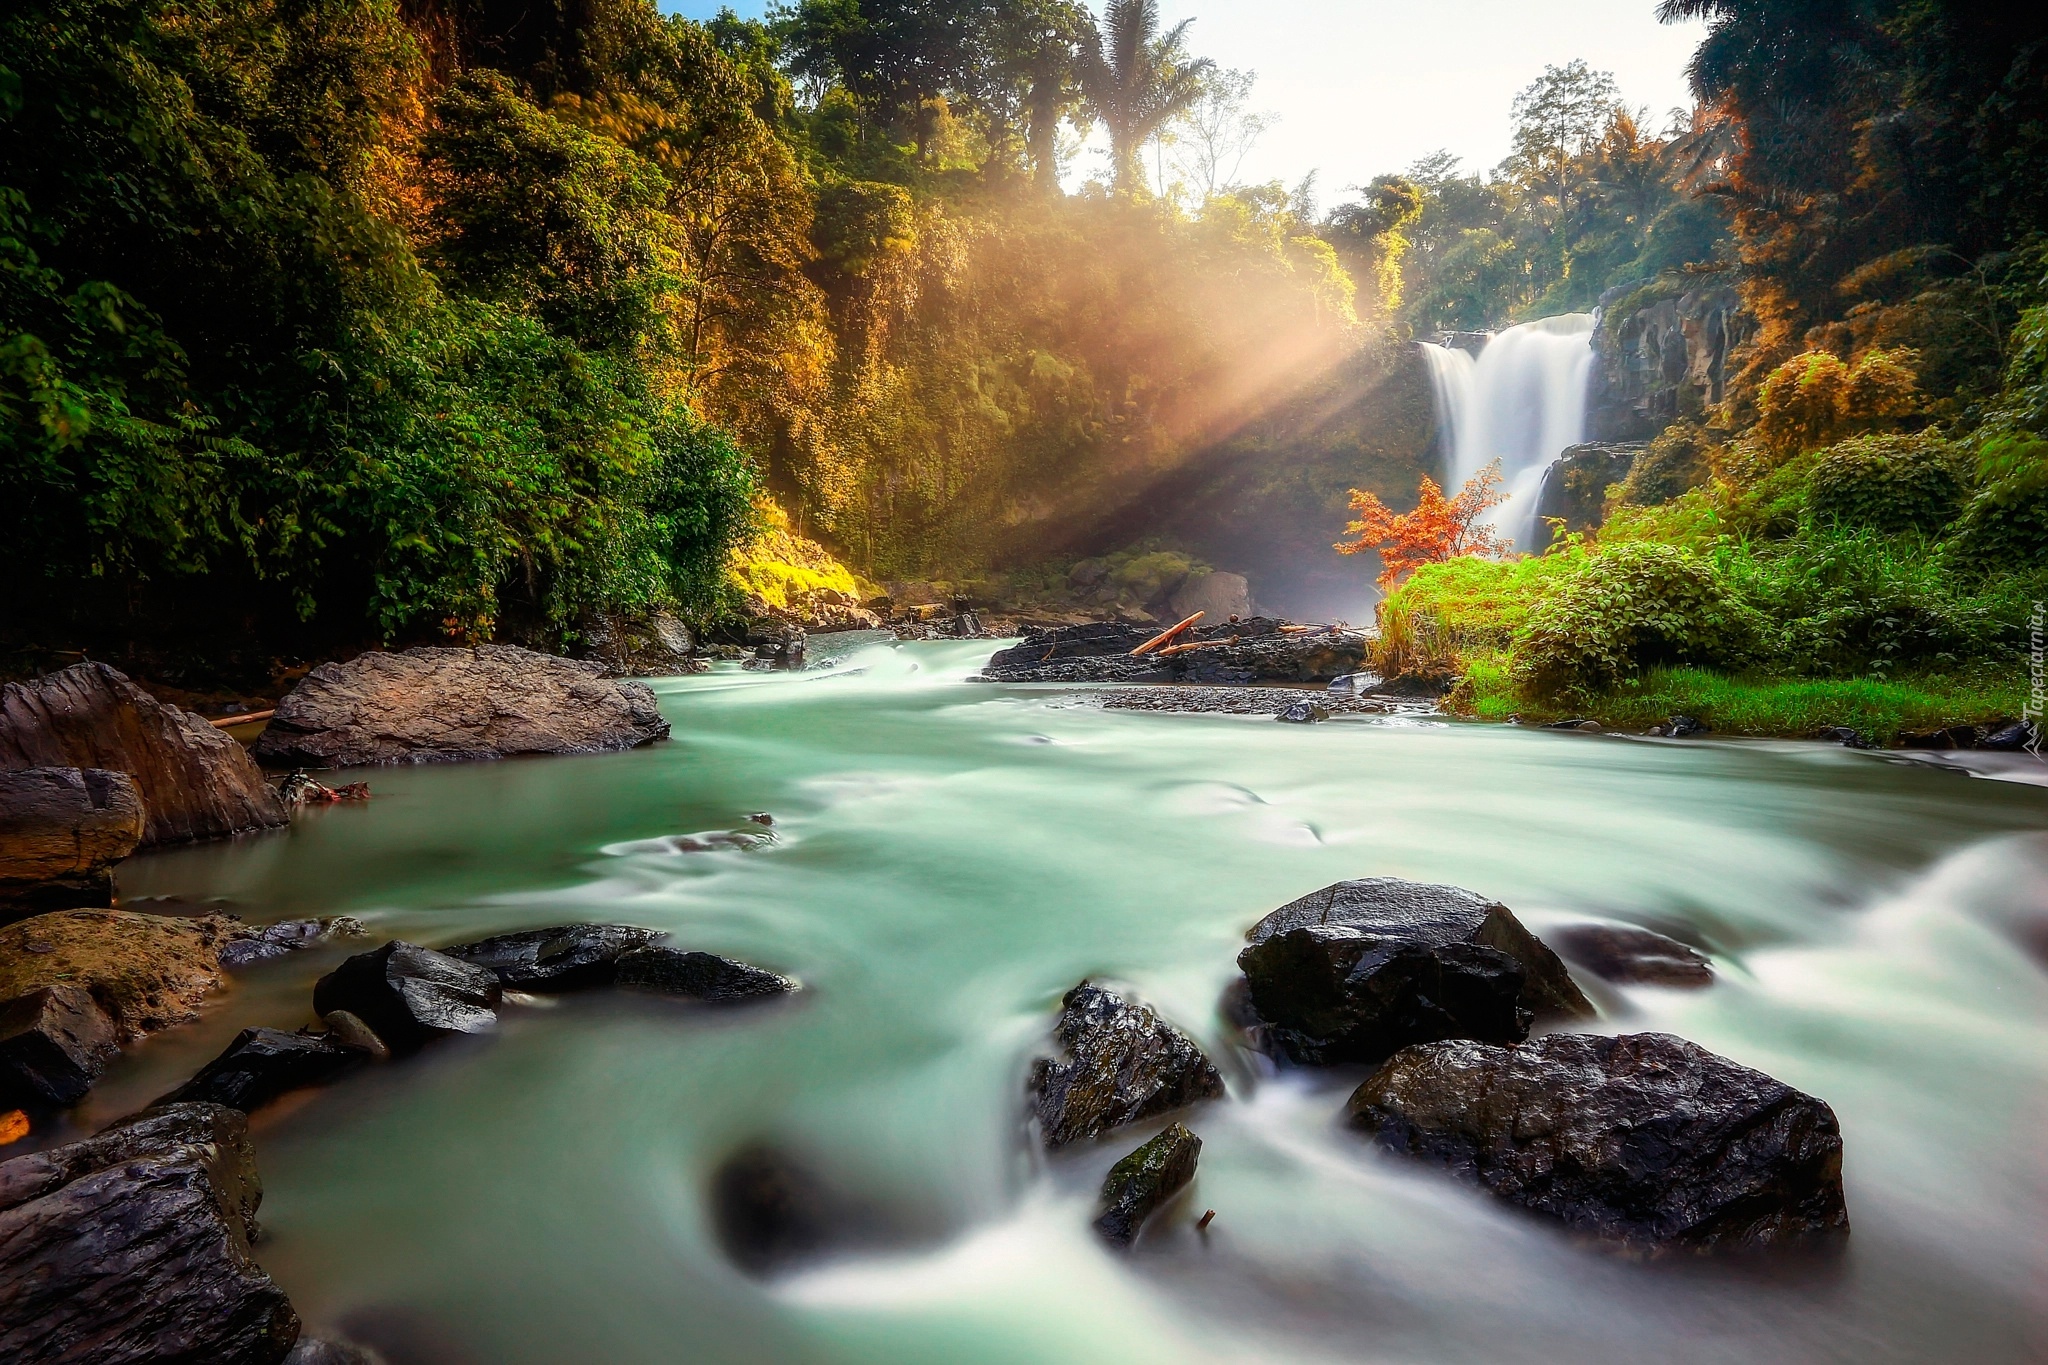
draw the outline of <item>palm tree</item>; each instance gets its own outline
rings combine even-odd
[[[1157,0],[1108,0],[1104,18],[1107,40],[1096,39],[1084,49],[1081,62],[1083,85],[1091,110],[1108,128],[1112,143],[1113,189],[1124,196],[1142,191],[1144,183],[1138,152],[1164,125],[1192,105],[1201,95],[1205,78],[1216,68],[1212,60],[1190,58],[1183,43],[1190,19],[1161,34]]]

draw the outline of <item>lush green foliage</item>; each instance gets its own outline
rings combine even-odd
[[[703,602],[724,553],[748,522],[746,461],[663,389],[663,314],[676,290],[656,213],[663,177],[623,147],[559,121],[491,72],[464,77],[423,107],[427,68],[393,7],[354,0],[303,0],[281,7],[229,0],[193,9],[154,0],[50,0],[11,8],[0,22],[6,125],[0,153],[0,474],[9,494],[0,536],[27,629],[143,631],[225,598],[254,604],[256,629],[298,617],[341,639],[435,631],[472,638],[501,627],[558,638],[586,613]]]

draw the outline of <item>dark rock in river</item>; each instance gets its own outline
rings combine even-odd
[[[440,950],[448,955],[494,972],[506,988],[537,994],[564,992],[612,985],[615,979],[617,961],[622,954],[656,943],[666,935],[654,930],[617,924],[573,924],[505,934]]]
[[[279,1365],[298,1337],[299,1323],[285,1295],[249,1253],[261,1191],[243,1114],[220,1106],[194,1104],[148,1110],[83,1141],[0,1163],[0,1358],[17,1365],[171,1362],[192,1365]]]
[[[1186,1126],[1176,1123],[1119,1161],[1108,1174],[1102,1190],[1103,1213],[1094,1221],[1095,1229],[1112,1245],[1127,1248],[1134,1242],[1144,1222],[1193,1179],[1202,1143]]]
[[[1205,648],[1162,656],[1157,652],[1132,658],[1131,651],[1160,633],[1155,626],[1106,623],[1027,628],[1020,644],[993,654],[979,677],[992,682],[1184,682],[1235,686],[1255,681],[1319,683],[1360,668],[1367,643],[1363,635],[1332,629],[1303,632],[1282,632],[1283,622],[1271,617],[1247,617],[1235,620],[1209,618],[1174,638],[1172,646],[1200,644]]]
[[[1995,751],[2014,752],[2038,747],[2040,737],[2038,728],[2032,721],[2022,720],[1992,729],[1978,740],[1976,748]]]
[[[59,983],[38,989],[0,1005],[0,1093],[30,1094],[57,1105],[72,1105],[84,1096],[119,1050],[117,1026],[82,986]]]
[[[325,1083],[366,1058],[367,1053],[315,1035],[288,1033],[266,1027],[242,1030],[225,1051],[175,1091],[158,1101],[158,1105],[205,1101],[250,1113],[291,1090]]]
[[[378,949],[349,958],[315,985],[314,1012],[347,1011],[366,1023],[395,1053],[412,1052],[440,1035],[485,1032],[494,1026],[503,991],[497,976],[485,968],[409,943],[393,941]]]
[[[1276,719],[1282,722],[1293,723],[1313,723],[1328,720],[1329,712],[1326,708],[1314,702],[1300,701],[1288,706],[1277,714]]]
[[[280,766],[325,767],[488,759],[518,754],[573,754],[627,749],[668,737],[669,727],[645,684],[608,678],[599,664],[545,655],[503,644],[468,648],[421,647],[393,653],[367,652],[346,663],[326,663],[315,669],[282,700],[254,750],[257,757]]]
[[[140,796],[144,820],[142,847],[206,839],[287,824],[288,814],[240,743],[198,715],[159,703],[118,670],[91,661],[0,690],[0,769],[47,767],[109,770],[130,775]]]
[[[802,1160],[776,1147],[754,1143],[729,1156],[712,1175],[708,1196],[711,1221],[720,1245],[739,1269],[756,1276],[770,1276],[802,1267],[833,1254],[903,1243],[910,1233],[896,1211],[851,1196],[826,1180]]]
[[[365,937],[368,933],[360,921],[348,916],[285,921],[259,927],[237,927],[220,949],[219,960],[224,969],[239,969],[294,952],[332,939]]]
[[[1820,731],[1817,737],[1820,741],[1836,743],[1846,748],[1856,750],[1869,750],[1878,747],[1869,737],[1854,728],[1845,726],[1830,726]]]
[[[1684,987],[1711,986],[1714,976],[1709,960],[1692,947],[1657,933],[1638,927],[1588,924],[1569,926],[1551,934],[1562,954],[1606,980],[1624,984],[1647,984]]]
[[[799,989],[797,981],[766,970],[705,952],[653,946],[636,949],[617,958],[617,985],[716,1003],[727,1003],[782,995]]]
[[[1460,887],[1416,883],[1396,878],[1367,878],[1336,883],[1281,907],[1261,919],[1246,935],[1253,945],[1294,928],[1325,924],[1349,926],[1380,938],[1434,948],[1458,944],[1495,949],[1517,962],[1526,976],[1520,1002],[1539,1021],[1590,1017],[1596,1012],[1572,980],[1562,962],[1503,905]]]
[[[1069,1053],[1065,1060],[1041,1059],[1033,1069],[1031,1087],[1045,1143],[1053,1148],[1100,1135],[1123,1125],[1224,1095],[1222,1077],[1191,1038],[1162,1020],[1149,1006],[1134,1004],[1109,991],[1084,982],[1066,994],[1054,1037]]]
[[[1837,1118],[1825,1103],[1668,1034],[1606,1036],[1554,1034],[1506,1048],[1465,1041],[1437,1042],[1404,1049],[1359,1087],[1348,1104],[1348,1122],[1389,1150],[1431,1162],[1512,1202],[1561,1220],[1572,1229],[1635,1247],[1752,1248],[1848,1230],[1841,1178],[1842,1146]]]
[[[1272,935],[1242,951],[1238,960],[1249,984],[1250,1002],[1263,1026],[1265,1044],[1299,1064],[1316,1065],[1381,1061],[1408,1044],[1455,1037],[1510,1043],[1526,1037],[1532,1013],[1520,1004],[1526,978],[1521,964],[1500,949],[1463,942],[1422,942],[1339,924],[1303,926]]]
[[[75,906],[107,906],[113,903],[113,866],[135,848],[145,828],[140,792],[128,774],[99,769],[43,768],[0,770],[0,919]]]

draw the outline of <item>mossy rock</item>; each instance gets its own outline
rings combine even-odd
[[[234,922],[219,916],[192,918],[158,916],[114,910],[70,910],[35,916],[0,929],[0,1001],[13,1000],[48,986],[82,986],[128,1040],[194,1019],[204,998],[222,983],[219,950],[228,939]]]

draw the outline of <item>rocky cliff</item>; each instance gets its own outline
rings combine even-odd
[[[1600,299],[1593,342],[1597,358],[1589,398],[1586,437],[1591,442],[1646,441],[1681,416],[1697,416],[1724,397],[1729,354],[1754,331],[1754,319],[1743,309],[1733,284],[1715,283],[1689,287],[1682,281],[1658,280],[1645,285],[1610,288]]]

